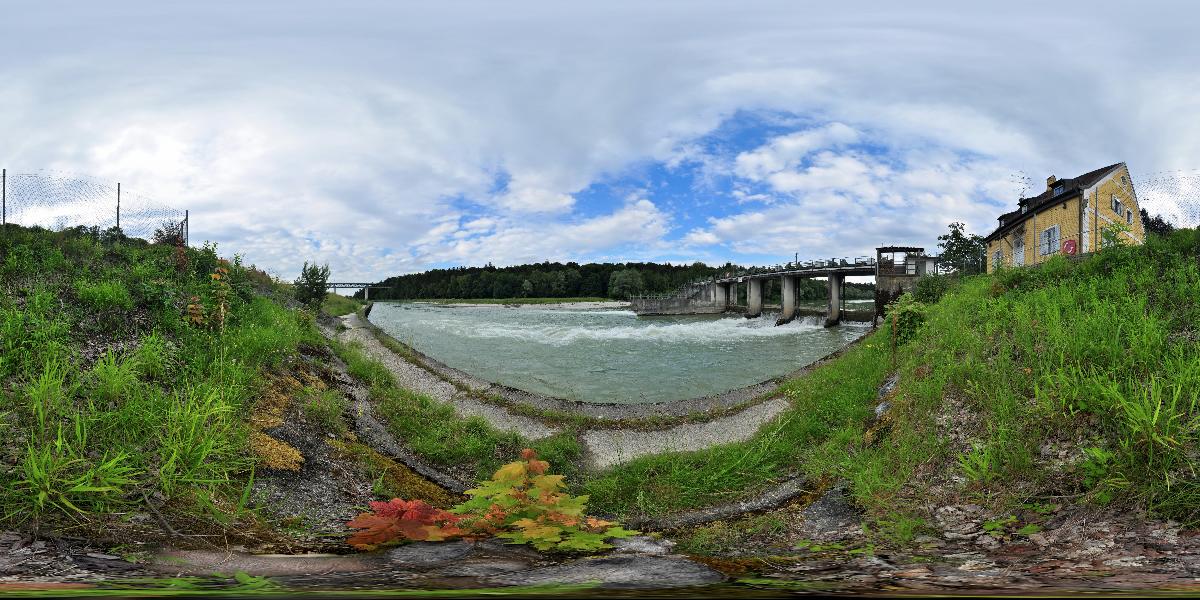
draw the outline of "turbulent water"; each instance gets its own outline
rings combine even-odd
[[[754,320],[736,316],[639,317],[627,310],[541,307],[455,306],[415,303],[377,303],[371,313],[371,320],[396,338],[449,365],[486,380],[545,395],[594,402],[623,403],[656,402],[709,395],[753,384],[793,371],[841,347],[865,333],[869,325],[852,323],[826,329],[813,317],[775,328],[776,315],[766,314]]]

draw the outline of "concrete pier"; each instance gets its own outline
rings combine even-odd
[[[712,283],[713,289],[712,293],[715,305],[723,312],[729,305],[729,285],[718,283]]]
[[[790,322],[795,318],[796,312],[796,279],[794,276],[784,275],[781,278],[781,313],[775,325],[782,325]]]
[[[922,247],[883,246],[876,248],[876,257],[819,259],[802,263],[798,261],[765,269],[731,270],[710,279],[690,282],[672,294],[631,297],[632,308],[639,315],[718,314],[728,312],[741,312],[750,318],[761,316],[772,279],[780,280],[781,310],[777,325],[789,323],[799,316],[797,304],[798,279],[826,278],[828,282],[828,300],[825,315],[825,326],[835,326],[845,318],[860,319],[859,311],[842,310],[846,276],[875,278],[875,320],[879,319],[888,303],[905,291],[912,291],[919,277],[938,272],[939,258],[925,255]],[[741,283],[747,284],[744,299],[738,289]]]
[[[831,327],[840,323],[841,319],[841,302],[845,280],[845,276],[835,274],[829,276],[828,280],[829,298],[825,323],[825,327]]]
[[[761,316],[763,305],[763,284],[765,280],[759,279],[751,279],[747,284],[747,311],[744,315],[748,318],[753,318]]]

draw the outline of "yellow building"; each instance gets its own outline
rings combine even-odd
[[[1038,264],[1057,254],[1073,255],[1094,252],[1102,247],[1105,231],[1124,230],[1119,234],[1126,243],[1141,244],[1145,235],[1138,203],[1127,165],[1118,163],[1073,178],[1060,180],[1053,175],[1047,178],[1046,190],[1036,197],[1019,199],[1019,209],[1000,216],[998,228],[986,237],[988,273],[1000,266],[1020,266]]]

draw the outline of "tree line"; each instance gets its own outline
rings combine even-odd
[[[711,277],[721,269],[698,262],[688,265],[678,265],[651,263],[574,263],[544,262],[539,263],[500,267],[490,264],[480,267],[457,267],[391,277],[379,283],[384,289],[371,291],[372,299],[433,299],[450,298],[463,299],[539,297],[548,298],[595,297],[624,298],[632,294],[670,292],[693,280]]]
[[[457,267],[391,277],[377,284],[384,289],[372,289],[372,299],[460,299],[605,297],[619,299],[641,293],[671,293],[690,281],[709,278],[737,269],[730,263],[717,267],[698,262],[686,266],[646,262],[608,263],[545,262],[496,268],[492,263],[481,267]],[[798,300],[817,300],[826,298],[826,282],[800,279],[797,283]],[[869,284],[847,284],[846,293],[847,298],[873,298],[873,286]],[[778,295],[778,285],[767,293],[767,302]]]

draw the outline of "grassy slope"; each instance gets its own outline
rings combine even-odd
[[[139,240],[103,239],[82,231],[52,232],[8,226],[0,238],[0,440],[0,520],[14,523],[122,511],[151,497],[164,498],[187,511],[218,517],[234,508],[253,463],[248,447],[247,413],[264,380],[259,374],[276,369],[293,357],[300,344],[321,342],[310,317],[255,293],[252,288],[273,285],[266,275],[232,263],[221,284],[210,277],[221,264],[212,246],[178,255],[175,248],[149,245]],[[204,306],[208,316],[216,313],[222,296],[226,297],[224,323],[193,326],[182,318],[190,301]]]
[[[357,344],[333,343],[334,350],[345,361],[351,375],[368,386],[371,397],[378,405],[390,431],[399,439],[404,440],[409,449],[425,457],[434,463],[470,478],[488,478],[499,465],[511,460],[527,447],[537,450],[540,457],[554,465],[558,474],[571,474],[573,465],[582,451],[572,432],[566,432],[532,443],[516,433],[498,431],[481,417],[459,418],[450,405],[400,387],[385,366],[367,356]]]
[[[322,311],[334,316],[341,316],[353,313],[366,303],[362,300],[333,293],[328,293],[324,302],[321,307]]]
[[[891,370],[890,332],[887,326],[828,365],[783,386],[794,407],[750,441],[698,452],[647,457],[587,478],[576,485],[598,508],[621,514],[656,514],[737,499],[793,473],[848,478],[878,528],[919,529],[920,504],[962,496],[999,506],[1066,494],[1097,502],[1140,503],[1186,521],[1196,521],[1197,391],[1200,387],[1197,233],[1188,231],[1141,248],[1112,249],[1077,264],[1057,259],[1040,267],[966,279],[925,311],[926,326],[896,354],[901,378],[887,425],[865,441],[862,429],[876,403],[876,388]],[[0,241],[0,440],[0,516],[20,522],[32,517],[117,510],[159,493],[198,507],[235,502],[250,467],[245,419],[264,373],[289,360],[302,343],[322,343],[306,316],[251,292],[252,282],[270,287],[265,277],[232,264],[229,314],[222,329],[190,326],[180,317],[193,294],[213,308],[219,288],[208,277],[218,265],[214,250],[189,250],[184,268],[178,268],[173,250],[132,241],[103,244],[85,235],[9,229]],[[478,419],[457,419],[449,407],[398,388],[388,372],[353,347],[338,346],[339,354],[386,408],[392,430],[432,461],[484,474],[525,442],[497,432]],[[580,448],[568,434],[534,445],[557,467],[576,459]],[[1046,465],[1039,449],[1066,443],[1080,459],[1064,467]],[[949,475],[963,475],[967,483],[947,483]]]
[[[1138,248],[1114,248],[1076,264],[1059,257],[1039,267],[965,279],[935,305],[913,307],[926,314],[926,325],[896,355],[901,379],[886,426],[864,437],[862,428],[876,402],[876,388],[890,369],[890,328],[886,326],[840,358],[784,386],[795,407],[751,441],[701,452],[647,457],[600,475],[583,484],[596,506],[620,513],[661,513],[742,497],[789,473],[802,472],[818,478],[846,477],[877,528],[894,528],[910,535],[920,528],[924,504],[968,499],[1002,509],[1043,498],[1068,496],[1089,502],[1139,504],[1193,524],[1200,516],[1200,490],[1195,471],[1200,450],[1197,393],[1200,388],[1200,279],[1197,232],[1187,230]],[[1067,448],[1070,459],[1056,464],[1042,457],[1042,447]]]

